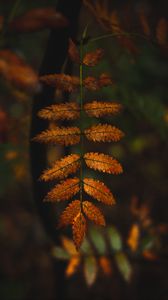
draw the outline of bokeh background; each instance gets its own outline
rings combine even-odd
[[[168,104],[167,100],[168,90],[167,80],[168,76],[168,42],[167,0],[158,2],[148,1],[75,1],[59,1],[49,0],[28,1],[0,0],[0,170],[0,299],[5,300],[51,299],[142,300],[150,299],[157,300],[166,300],[168,293],[167,287],[168,249],[167,243],[168,195],[168,145],[167,141],[168,125]],[[123,113],[111,119],[107,117],[106,122],[112,122],[124,131],[125,137],[121,142],[110,145],[102,145],[87,144],[88,149],[110,153],[122,163],[125,172],[121,176],[94,175],[98,178],[103,178],[111,188],[117,200],[115,207],[103,209],[107,222],[107,227],[103,229],[89,225],[88,236],[79,255],[74,248],[70,229],[57,230],[56,226],[58,217],[63,208],[41,202],[50,186],[38,181],[41,171],[61,155],[69,153],[74,149],[64,149],[60,147],[48,147],[31,141],[34,136],[47,127],[47,123],[37,117],[38,110],[55,102],[65,101],[70,95],[63,95],[51,88],[41,86],[38,81],[38,75],[58,73],[63,70],[68,73],[78,74],[78,70],[67,58],[68,37],[72,37],[77,44],[86,25],[88,24],[88,39],[111,33],[116,33],[116,21],[121,30],[131,34],[124,40],[116,37],[100,39],[85,45],[85,52],[103,47],[105,54],[101,62],[91,70],[86,69],[86,74],[95,76],[105,72],[110,73],[115,84],[98,92],[84,94],[87,100],[95,99],[119,101],[124,106]],[[41,27],[31,21],[25,22],[33,27],[25,30],[23,24],[19,25],[15,21],[17,17],[30,10],[43,8],[46,20]],[[62,15],[53,16],[45,7],[56,8]],[[89,120],[85,119],[85,127],[90,126]],[[71,98],[79,96],[75,93]],[[11,56],[12,52],[16,57]]]

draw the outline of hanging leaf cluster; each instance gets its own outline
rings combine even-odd
[[[44,181],[57,180],[61,180],[61,182],[57,183],[45,197],[45,201],[54,202],[56,203],[61,201],[68,200],[75,196],[76,198],[71,202],[67,206],[61,215],[59,221],[59,227],[70,225],[72,226],[73,238],[76,248],[79,249],[85,236],[87,228],[87,219],[98,225],[105,226],[105,219],[103,214],[97,206],[84,198],[84,193],[89,196],[107,205],[111,205],[115,204],[115,199],[109,188],[102,182],[98,180],[84,176],[83,173],[85,167],[104,173],[113,174],[117,175],[123,172],[121,164],[113,157],[106,154],[95,152],[89,152],[83,153],[83,146],[85,139],[91,142],[117,142],[125,135],[122,131],[113,125],[105,123],[99,123],[88,128],[84,128],[83,116],[98,118],[106,116],[112,116],[118,113],[122,110],[122,105],[117,102],[101,101],[94,100],[89,102],[84,103],[83,89],[87,89],[92,91],[96,91],[100,88],[114,84],[108,73],[103,73],[97,78],[90,76],[83,78],[83,67],[93,67],[101,61],[104,52],[101,48],[83,55],[83,45],[80,46],[80,55],[78,49],[74,42],[70,38],[68,54],[71,60],[80,66],[80,77],[61,74],[44,75],[39,79],[42,83],[70,93],[80,91],[80,105],[76,102],[69,102],[54,104],[39,111],[38,116],[49,121],[60,121],[65,120],[72,121],[79,118],[82,126],[61,126],[57,125],[52,129],[48,129],[40,133],[34,138],[36,141],[48,144],[57,144],[65,146],[80,144],[80,154],[73,153],[58,160],[48,169],[44,171],[40,179]],[[78,172],[79,176],[73,177],[68,177]]]

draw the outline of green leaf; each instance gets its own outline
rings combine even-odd
[[[94,228],[91,228],[90,233],[91,239],[96,249],[100,255],[104,255],[106,251],[106,244],[103,236],[101,232]]]
[[[56,246],[52,248],[52,256],[58,259],[64,260],[68,260],[70,259],[70,255],[61,247]]]
[[[112,226],[108,228],[107,231],[108,237],[112,250],[116,251],[120,251],[122,248],[122,242],[121,237],[117,229],[113,226]]]
[[[121,274],[126,281],[130,281],[132,273],[132,268],[130,263],[126,255],[122,252],[117,252],[114,257],[118,268]]]
[[[97,264],[96,260],[94,256],[87,256],[86,258],[85,256],[84,263],[84,274],[87,285],[89,286],[93,285],[94,281],[95,282],[97,274]]]

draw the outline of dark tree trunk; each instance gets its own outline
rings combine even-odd
[[[44,57],[39,74],[41,75],[46,74],[59,73],[67,55],[68,39],[70,36],[75,38],[78,26],[78,20],[81,4],[81,0],[59,0],[57,6],[57,10],[61,12],[69,21],[69,26],[66,28],[59,29],[52,31],[49,37],[47,48]],[[47,165],[46,146],[35,142],[31,142],[30,149],[30,153],[34,198],[40,217],[47,233],[56,242],[58,243],[59,237],[52,219],[52,209],[51,204],[44,204],[43,199],[49,189],[45,184],[38,181],[40,175],[43,170],[46,169]],[[47,129],[47,125],[46,121],[42,120],[37,117],[37,112],[44,107],[53,103],[54,93],[54,89],[45,85],[39,94],[35,96],[32,109],[32,119],[30,137],[31,139],[43,130]],[[64,279],[64,264],[61,262],[55,262],[56,284],[56,299],[63,300],[61,299],[66,299],[66,289]]]

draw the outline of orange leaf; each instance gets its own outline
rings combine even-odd
[[[86,136],[88,140],[91,140],[95,142],[109,142],[114,141],[116,142],[120,140],[124,135],[124,133],[119,129],[111,125],[105,124],[100,124],[96,125],[93,125],[91,128],[87,129],[84,131]]]
[[[80,264],[80,256],[74,256],[76,257],[72,257],[69,262],[66,268],[65,273],[66,277],[68,278],[72,276],[77,270],[77,269]]]
[[[73,241],[65,236],[61,236],[61,240],[62,244],[63,247],[70,256],[79,256],[79,253],[77,252],[75,247]]]
[[[115,204],[115,200],[111,192],[104,183],[97,180],[95,180],[91,178],[84,178],[84,190],[86,193],[99,201],[103,202],[105,204],[110,205]]]
[[[129,232],[129,236],[127,240],[127,243],[128,245],[132,251],[133,252],[135,252],[137,250],[139,242],[140,234],[139,226],[137,224],[133,224]]]
[[[84,156],[87,166],[95,170],[97,170],[111,174],[118,174],[122,173],[123,170],[121,165],[120,164],[117,160],[107,155],[101,153],[97,153],[91,152],[90,153],[86,153]]]
[[[100,88],[108,86],[114,84],[114,83],[111,78],[107,73],[102,73],[99,78],[99,86]]]
[[[55,104],[47,107],[39,111],[38,116],[44,119],[53,120],[51,121],[60,120],[73,120],[79,118],[80,115],[79,110],[79,106],[77,103],[73,102],[69,102],[65,103]]]
[[[79,143],[80,139],[80,129],[77,127],[57,127],[57,128],[49,130],[44,131],[36,136],[34,139],[36,141],[44,143],[50,143],[63,145],[67,146],[69,145],[73,145]]]
[[[105,256],[101,256],[99,259],[99,263],[101,268],[103,272],[106,276],[110,276],[112,275],[112,271],[110,259]]]
[[[104,51],[101,49],[95,49],[97,50],[88,53],[84,56],[83,63],[88,66],[94,66],[100,61],[103,56]]]
[[[61,179],[65,178],[70,174],[75,173],[80,166],[80,156],[76,154],[71,154],[61,159],[56,161],[52,167],[53,168],[47,169],[49,170],[44,171],[40,178],[45,181],[47,181],[55,179]]]
[[[156,36],[157,40],[160,45],[165,45],[167,40],[167,30],[168,32],[167,20],[165,18],[161,18],[158,23],[157,25],[156,32]]]
[[[71,198],[73,196],[78,193],[80,189],[79,186],[79,179],[77,178],[70,178],[58,184],[49,192],[45,198],[45,201],[56,202],[67,200]]]
[[[73,43],[72,39],[69,39],[69,44],[68,53],[72,61],[79,64],[80,62],[80,57],[78,49],[74,42]]]
[[[57,12],[54,8],[50,7],[45,7],[47,8],[38,8],[30,10],[24,14],[15,18],[10,24],[9,28],[13,31],[22,32],[32,32],[45,29],[48,28],[57,28],[64,27],[68,25],[68,21],[61,13]]]
[[[75,91],[80,84],[80,82],[79,78],[75,76],[71,76],[66,74],[48,74],[50,75],[45,75],[40,77],[40,81],[46,84],[57,88],[64,91],[71,92]]]
[[[83,85],[84,83],[85,88],[89,89],[87,90],[95,91],[99,89],[99,83],[97,79],[95,77],[89,76],[90,77],[86,77],[83,81]]]
[[[85,236],[86,230],[86,222],[85,218],[81,212],[79,212],[77,216],[75,218],[73,222],[72,231],[73,229],[73,239],[77,250],[79,249],[82,243]]]
[[[103,116],[106,115],[115,114],[120,112],[122,108],[122,105],[118,103],[112,102],[101,102],[94,100],[95,101],[84,104],[84,108],[86,112],[89,116],[93,116],[98,118]]]
[[[83,211],[88,218],[89,219],[94,222],[98,225],[102,225],[105,226],[105,220],[103,215],[99,208],[98,209],[95,205],[88,201],[84,201],[82,204]]]
[[[65,226],[70,224],[72,223],[74,219],[80,211],[80,202],[79,200],[75,200],[71,202],[66,208],[61,215],[59,221],[59,227]]]

